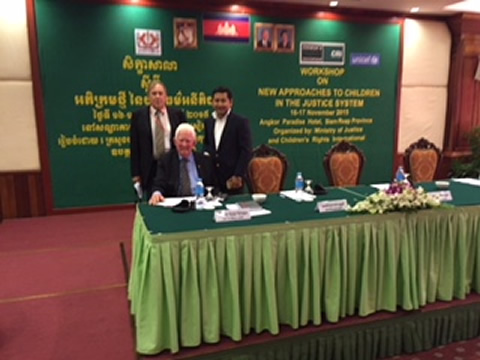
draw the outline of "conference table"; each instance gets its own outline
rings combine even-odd
[[[137,351],[143,354],[156,354],[165,350],[175,353],[186,347],[193,347],[205,343],[217,343],[223,335],[239,342],[246,334],[266,331],[278,335],[281,325],[288,325],[295,329],[310,324],[335,323],[350,315],[366,316],[379,311],[416,310],[429,303],[464,298],[471,292],[480,290],[480,187],[452,181],[449,188],[453,198],[448,207],[435,209],[374,215],[353,214],[344,211],[321,213],[314,210],[317,201],[345,199],[351,206],[378,190],[367,185],[345,188],[327,188],[328,194],[317,197],[316,202],[296,202],[276,194],[269,195],[263,207],[271,211],[270,215],[254,217],[247,221],[216,223],[212,211],[194,211],[177,214],[166,208],[139,204],[135,216],[133,234],[133,256],[129,285],[129,297],[136,327]],[[248,200],[248,195],[228,198],[228,202],[234,203]],[[436,191],[434,183],[424,183],[426,191]]]

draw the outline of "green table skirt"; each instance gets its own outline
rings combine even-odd
[[[147,230],[144,220],[138,211],[135,220],[133,238],[133,261],[129,287],[129,295],[136,325],[137,351],[144,354],[155,354],[167,349],[174,353],[185,347],[197,346],[203,343],[217,343],[223,334],[238,342],[246,334],[265,330],[278,335],[280,323],[296,328],[311,323],[319,325],[326,321],[337,322],[349,315],[367,316],[377,311],[413,310],[438,300],[449,301],[455,298],[462,299],[473,290],[478,291],[480,287],[480,207],[464,207],[454,209],[428,210],[418,212],[344,218],[182,233],[167,235],[153,235]]]

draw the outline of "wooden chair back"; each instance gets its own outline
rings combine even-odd
[[[404,161],[405,171],[410,174],[411,179],[414,183],[433,181],[435,178],[436,172],[441,159],[441,152],[433,143],[422,137],[417,141],[413,143],[405,150],[404,157]]]
[[[362,151],[358,147],[351,143],[345,141],[341,141],[332,147],[327,153],[324,158],[324,167],[331,185],[338,186],[354,186],[359,184],[365,161],[365,157]]]
[[[278,150],[266,144],[262,144],[253,150],[251,159],[248,166],[248,186],[251,193],[265,193],[267,194],[280,192],[283,188],[288,168],[288,163],[285,155]]]

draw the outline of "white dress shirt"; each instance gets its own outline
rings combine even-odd
[[[171,146],[170,141],[171,128],[167,110],[164,107],[160,112],[160,120],[162,124],[164,132],[164,140],[165,152],[169,151]],[[155,152],[156,147],[155,144],[155,132],[157,124],[156,123],[156,113],[157,111],[154,107],[150,106],[150,117],[152,132],[152,140],[154,156],[156,155]]]
[[[227,121],[227,118],[231,111],[231,109],[229,109],[223,118],[218,118],[216,112],[214,111],[211,116],[215,119],[214,134],[215,143],[215,147],[218,151],[218,149],[223,132]]]

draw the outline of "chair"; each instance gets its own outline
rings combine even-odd
[[[251,193],[266,193],[266,194],[279,192],[283,189],[288,167],[288,163],[285,155],[276,149],[265,144],[262,144],[254,149],[252,153],[252,158],[249,163],[247,171],[248,182],[247,183]]]
[[[331,185],[338,186],[351,186],[358,185],[359,183],[365,161],[365,157],[362,151],[355,145],[345,141],[341,141],[332,147],[326,154],[324,158],[324,166]]]
[[[423,137],[411,144],[406,150],[404,154],[404,164],[406,172],[410,173],[411,179],[414,183],[432,181],[435,177],[436,172],[441,158],[441,151],[432,143]]]

